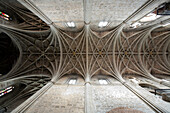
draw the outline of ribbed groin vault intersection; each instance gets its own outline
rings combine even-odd
[[[170,0],[0,0],[0,113],[90,113],[170,113]]]

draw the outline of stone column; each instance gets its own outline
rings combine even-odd
[[[90,81],[87,81],[85,84],[85,113],[96,113],[95,110],[96,112],[93,99],[92,91],[92,87]]]

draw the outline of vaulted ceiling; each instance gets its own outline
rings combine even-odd
[[[0,19],[0,32],[5,34],[10,37],[14,45],[18,48],[19,54],[18,58],[14,64],[12,69],[5,75],[0,76],[1,84],[0,82],[1,88],[5,87],[10,84],[21,82],[26,85],[25,91],[26,95],[31,94],[39,89],[51,79],[55,81],[67,74],[71,74],[75,73],[83,76],[86,81],[89,81],[93,75],[101,74],[110,75],[123,82],[123,75],[130,73],[131,74],[137,74],[154,80],[160,82],[158,78],[154,77],[154,74],[163,74],[170,75],[170,37],[169,26],[163,28],[162,25],[170,22],[170,16],[163,16],[156,20],[148,22],[137,28],[131,28],[130,25],[136,22],[144,16],[151,12],[162,3],[169,2],[169,0],[92,0],[17,0],[19,1],[12,0],[6,1],[0,0],[0,10],[10,15],[11,20],[7,21],[3,19]],[[107,27],[102,28],[98,27],[99,21],[108,21],[109,23]],[[70,28],[66,26],[66,23],[71,21],[76,23],[76,28]]]
[[[161,24],[169,22],[169,16],[163,16],[154,21],[148,22],[144,25],[137,28],[130,28],[129,25],[136,22],[144,16],[153,11],[162,3],[168,2],[168,0],[141,0],[134,0],[133,2],[128,0],[109,0],[101,1],[91,0],[93,1],[71,0],[64,1],[56,0],[44,1],[34,0],[19,0],[19,2],[14,0],[6,2],[1,1],[1,10],[2,10],[10,15],[11,20],[7,21],[1,19],[1,32],[5,33],[10,37],[20,50],[20,55],[14,68],[10,73],[1,77],[1,79],[5,79],[14,78],[31,74],[47,74],[50,78],[54,78],[56,79],[68,73],[77,73],[81,75],[86,79],[96,74],[108,74],[122,80],[122,75],[125,73],[134,73],[153,78],[152,73],[160,73],[169,74],[169,34],[168,27],[162,27]],[[99,21],[108,21],[109,25],[103,28],[98,27]],[[76,23],[76,27],[74,28],[66,27],[66,23],[71,21]],[[159,61],[161,62],[154,62]]]

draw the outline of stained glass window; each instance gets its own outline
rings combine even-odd
[[[9,15],[4,13],[0,11],[0,18],[2,18],[6,20],[9,20],[10,16],[9,18]]]
[[[0,90],[0,97],[3,96],[8,93],[12,91],[14,88],[15,87],[12,86],[8,87],[2,90]]]

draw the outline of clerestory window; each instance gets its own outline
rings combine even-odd
[[[73,78],[69,80],[68,84],[72,85],[76,84],[77,79],[75,78]]]
[[[107,85],[108,83],[109,82],[105,79],[99,79],[99,84],[103,85]]]

